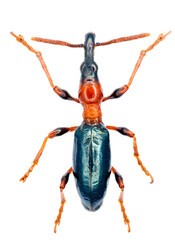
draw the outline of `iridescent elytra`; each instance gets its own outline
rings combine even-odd
[[[145,174],[150,177],[152,184],[154,180],[151,174],[145,167],[140,159],[135,134],[125,127],[105,126],[102,120],[101,102],[121,97],[126,92],[127,92],[141,63],[147,52],[151,50],[165,38],[170,32],[164,35],[160,34],[154,43],[144,50],[141,51],[130,78],[127,84],[113,91],[111,95],[104,97],[101,85],[98,78],[98,67],[94,60],[94,49],[99,46],[103,46],[120,42],[133,40],[150,36],[150,33],[144,33],[127,37],[123,37],[111,40],[111,41],[100,43],[95,43],[95,34],[90,32],[85,35],[85,40],[84,44],[72,44],[63,41],[46,39],[35,37],[31,39],[40,42],[53,44],[77,48],[84,48],[84,60],[80,68],[81,74],[78,98],[72,97],[68,92],[53,84],[53,82],[41,53],[42,52],[37,51],[27,43],[21,35],[18,36],[11,32],[17,41],[21,43],[37,56],[52,88],[57,95],[66,100],[71,100],[83,105],[83,121],[80,126],[66,127],[60,127],[50,132],[44,141],[39,151],[34,160],[32,165],[20,180],[24,183],[33,169],[37,165],[45,147],[47,140],[66,133],[75,131],[74,138],[73,161],[72,167],[65,173],[61,179],[60,189],[61,199],[61,205],[55,222],[54,231],[55,233],[58,224],[59,226],[65,202],[65,197],[63,191],[69,179],[69,175],[73,173],[77,189],[83,205],[88,211],[96,211],[101,207],[107,188],[108,181],[111,173],[113,173],[120,189],[121,189],[119,200],[125,224],[128,226],[128,232],[130,232],[130,222],[125,210],[123,203],[124,187],[123,179],[119,172],[111,165],[111,154],[110,147],[109,130],[113,130],[118,132],[133,139],[133,143],[134,155],[138,163]]]

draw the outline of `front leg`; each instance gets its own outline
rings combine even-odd
[[[72,100],[78,103],[79,103],[79,101],[78,99],[71,96],[67,91],[62,89],[57,86],[54,85],[51,77],[44,60],[40,51],[37,51],[27,43],[21,35],[17,36],[12,32],[10,33],[15,37],[18,42],[20,42],[32,52],[36,54],[36,56],[39,60],[44,71],[48,79],[50,84],[54,91],[56,93],[62,98],[66,100]]]
[[[143,50],[141,51],[138,59],[135,66],[130,78],[128,84],[123,86],[120,88],[115,90],[112,94],[107,97],[104,97],[102,101],[104,102],[105,101],[111,99],[118,98],[124,94],[129,88],[132,83],[133,79],[134,79],[135,75],[139,68],[141,63],[147,52],[151,50],[158,44],[163,40],[164,40],[167,35],[171,33],[172,32],[168,32],[168,33],[164,35],[162,34],[160,34],[157,40],[145,50]]]

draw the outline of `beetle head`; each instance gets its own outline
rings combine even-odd
[[[81,82],[83,83],[87,81],[98,81],[98,78],[97,73],[98,67],[96,63],[94,61],[94,57],[95,39],[95,34],[93,33],[87,33],[85,36],[85,44],[84,42],[85,55],[84,62],[82,63],[80,68],[81,72]]]

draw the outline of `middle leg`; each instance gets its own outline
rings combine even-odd
[[[118,131],[120,133],[129,137],[133,138],[133,142],[134,156],[136,157],[138,164],[147,176],[150,176],[151,180],[151,183],[155,182],[154,181],[153,177],[152,176],[149,172],[145,167],[140,159],[140,158],[137,146],[136,138],[134,133],[128,129],[123,127],[122,127],[106,126],[107,129],[112,130]]]
[[[62,128],[58,128],[49,133],[47,137],[44,140],[42,145],[33,162],[32,165],[20,180],[21,181],[25,182],[29,175],[33,170],[33,168],[37,165],[42,154],[46,144],[49,138],[50,139],[51,139],[57,136],[60,136],[68,132],[71,132],[76,130],[77,129],[77,125],[76,127],[71,127],[67,128],[63,127]]]

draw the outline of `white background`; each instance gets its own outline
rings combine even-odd
[[[174,176],[175,160],[174,142],[175,132],[174,102],[175,80],[175,61],[174,57],[175,49],[175,22],[173,2],[169,0],[163,1],[90,1],[71,0],[63,1],[24,1],[16,0],[1,2],[0,59],[1,63],[0,98],[1,109],[0,140],[0,182],[1,186],[0,209],[0,239],[6,240],[13,239],[24,240],[34,239],[50,240],[59,239],[123,239],[141,240],[152,239],[175,239],[174,224],[175,207],[174,186],[175,180]],[[37,58],[10,35],[10,31],[23,35],[28,42],[37,50],[41,50],[55,84],[66,90],[76,97],[78,91],[80,75],[79,67],[83,59],[83,50],[32,42],[30,38],[35,36],[66,41],[72,43],[83,43],[85,34],[90,31],[96,32],[96,42],[103,42],[115,38],[147,32],[152,33],[149,38],[95,48],[95,59],[99,67],[99,78],[103,87],[105,96],[127,83],[141,50],[152,44],[160,33],[165,33],[172,29],[172,33],[168,37],[146,56],[136,76],[130,89],[122,98],[106,102],[102,105],[103,115],[103,120],[106,125],[123,126],[128,128],[136,134],[141,160],[154,177],[156,183],[149,185],[150,179],[141,170],[133,156],[132,139],[123,136],[115,132],[111,132],[112,164],[123,176],[125,185],[125,196],[124,201],[127,213],[131,222],[131,233],[127,234],[127,228],[123,223],[123,219],[119,204],[117,200],[120,192],[112,174],[109,186],[103,205],[99,211],[92,213],[85,210],[82,205],[78,196],[72,175],[65,190],[66,202],[61,224],[58,228],[57,234],[53,233],[54,221],[57,215],[60,204],[59,186],[61,176],[72,166],[73,132],[48,142],[38,165],[24,184],[18,181],[27,170],[35,156],[48,132],[58,127],[66,127],[80,125],[82,120],[82,107],[76,103],[62,100],[53,92]]]

